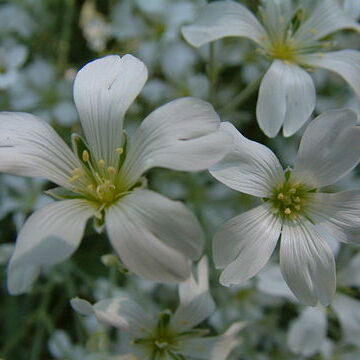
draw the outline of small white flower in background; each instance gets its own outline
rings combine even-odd
[[[5,243],[0,245],[0,265],[4,265],[7,264],[8,261],[12,254],[14,250],[14,244],[10,243]]]
[[[80,26],[87,41],[89,48],[95,51],[102,52],[106,47],[107,40],[110,36],[110,27],[104,18],[104,16],[96,10],[95,1],[89,0],[85,1],[81,9],[80,18]]]
[[[74,98],[86,139],[76,134],[72,136],[73,152],[47,123],[30,114],[5,112],[0,113],[0,170],[16,175],[42,177],[60,185],[47,193],[61,200],[50,204],[32,214],[20,232],[8,271],[8,289],[14,295],[28,290],[43,266],[53,265],[67,259],[79,245],[88,219],[93,218],[97,229],[101,230],[105,224],[112,244],[128,269],[150,280],[175,282],[184,281],[190,274],[190,259],[197,259],[202,253],[204,238],[202,230],[195,216],[180,202],[172,201],[157,193],[145,189],[144,171],[156,166],[185,171],[195,171],[207,168],[221,159],[230,139],[226,133],[219,131],[220,120],[210,104],[196,98],[182,98],[173,101],[152,112],[143,122],[132,138],[128,138],[123,131],[123,119],[125,112],[141,90],[147,78],[147,69],[141,61],[130,55],[121,57],[112,55],[94,61],[88,64],[77,74],[74,85]]]
[[[360,334],[360,301],[348,294],[346,289],[353,287],[360,287],[360,254],[356,254],[346,266],[337,273],[339,293],[336,293],[331,309],[337,317],[340,323],[342,332],[342,343],[358,346]],[[300,316],[291,325],[288,334],[287,342],[290,350],[297,354],[301,354],[305,356],[311,356],[318,352],[321,352],[327,341],[326,337],[328,325],[327,311],[320,306],[312,308],[306,308],[302,310]]]
[[[296,1],[285,1],[265,0],[260,8],[262,23],[244,6],[234,1],[218,1],[207,5],[201,10],[199,18],[191,25],[183,26],[182,31],[185,38],[193,46],[200,46],[214,40],[229,36],[237,36],[249,38],[260,46],[260,52],[271,60],[272,64],[264,76],[260,86],[256,112],[259,125],[265,134],[270,137],[275,137],[283,125],[283,136],[292,136],[308,120],[315,107],[316,95],[312,77],[301,68],[318,67],[333,71],[343,77],[360,97],[360,52],[353,50],[345,50],[326,52],[331,46],[328,41],[323,41],[328,35],[343,29],[353,29],[359,31],[360,27],[353,19],[346,15],[340,6],[335,0]]]
[[[274,250],[281,233],[280,254],[281,271],[289,287],[300,301],[308,305],[315,305],[318,301],[324,305],[330,304],[336,288],[334,255],[326,240],[332,238],[345,243],[359,242],[360,190],[345,191],[332,194],[318,192],[320,188],[334,183],[354,168],[360,160],[360,127],[356,126],[357,118],[356,114],[350,110],[336,110],[322,114],[309,124],[301,140],[294,168],[284,171],[275,155],[266,147],[243,137],[230,123],[223,123],[221,128],[233,136],[233,147],[221,161],[210,169],[210,173],[218,180],[231,188],[264,199],[263,204],[232,219],[220,226],[214,237],[213,248],[215,265],[219,268],[225,268],[220,277],[220,282],[225,285],[242,283],[255,275],[264,267]]]
[[[15,84],[18,78],[19,74],[19,70],[24,63],[28,54],[28,50],[25,46],[16,44],[9,43],[4,45],[0,47],[0,89],[6,89],[10,87]]]
[[[143,307],[128,297],[120,297],[101,301],[93,305],[84,300],[76,298],[71,301],[73,308],[78,312],[84,315],[94,314],[100,322],[116,327],[125,332],[130,338],[131,351],[138,360],[144,360],[159,359],[157,360],[191,358],[209,360],[225,360],[233,349],[241,343],[237,335],[245,324],[241,322],[235,323],[221,336],[207,336],[208,330],[194,328],[212,315],[215,310],[215,304],[209,292],[208,277],[208,266],[206,257],[202,257],[198,265],[195,274],[191,275],[187,281],[179,285],[179,292],[180,304],[173,315],[169,309],[158,314],[152,314],[145,311]]]

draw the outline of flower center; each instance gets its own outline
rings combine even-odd
[[[272,207],[273,212],[283,218],[283,219],[294,220],[300,215],[304,214],[306,209],[310,195],[313,190],[306,186],[297,182],[292,182],[286,179],[283,183],[277,186],[273,189],[272,196],[268,200]]]
[[[169,324],[171,317],[171,311],[165,311],[160,314],[158,324],[154,330],[153,334],[146,338],[139,338],[134,340],[133,343],[146,348],[148,352],[152,357],[150,358],[157,359],[166,359],[170,358],[179,359],[184,359],[178,353],[178,345],[177,334],[170,328]]]
[[[296,50],[289,44],[285,42],[286,43],[277,42],[279,43],[272,44],[272,45],[269,50],[269,55],[270,57],[278,59],[291,62],[295,61]]]
[[[128,189],[122,184],[119,175],[119,173],[122,162],[123,148],[119,148],[115,150],[118,155],[118,163],[117,167],[109,166],[103,158],[96,162],[92,157],[87,149],[83,149],[80,154],[78,152],[78,157],[82,165],[81,167],[73,169],[72,176],[69,180],[75,192],[80,194],[90,200],[99,204],[99,215],[103,209],[113,203],[122,196],[126,194]]]

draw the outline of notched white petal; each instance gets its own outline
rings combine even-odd
[[[267,136],[271,137],[275,137],[283,124],[283,132],[284,136],[290,136],[297,132],[301,127],[309,118],[315,107],[315,101],[316,97],[314,84],[310,75],[295,64],[287,63],[279,60],[275,60],[265,75],[261,83],[259,90],[259,94],[256,111],[258,123],[260,127]]]
[[[318,40],[323,38],[330,34],[343,29],[351,29],[356,31],[360,31],[360,26],[350,17],[344,12],[337,1],[333,0],[324,0],[322,1],[317,1],[317,5],[311,13],[309,17],[300,27],[294,36],[295,40],[301,42],[306,41],[310,38]]]
[[[126,55],[122,57],[114,55],[110,55],[103,58],[92,61],[83,67],[77,74],[74,84],[74,100],[79,113],[82,126],[87,140],[94,153],[97,160],[103,159],[113,167],[117,160],[117,154],[115,150],[121,146],[123,140],[122,136],[123,116],[133,101],[141,91],[147,79],[147,69],[143,62],[131,55]]]
[[[234,1],[224,1],[222,2],[215,2],[206,5],[200,9],[198,17],[193,24],[182,27],[182,33],[186,40],[194,46],[199,47],[211,41],[230,36],[238,36],[248,38],[260,44],[266,36],[266,32],[255,16],[244,6]]]
[[[284,173],[279,161],[272,151],[262,144],[252,141],[246,138],[230,123],[222,123],[221,130],[225,132],[231,137],[230,148],[221,161],[209,169],[211,175],[221,182],[233,189],[259,197],[267,197],[271,196],[273,187],[281,183],[284,179]]]
[[[68,181],[72,174],[72,170],[79,166],[76,158],[69,148],[53,129],[44,121],[30,114],[13,112],[0,112],[0,171],[22,176],[41,177],[45,178],[59,185],[69,188],[70,185]]]
[[[190,97],[174,100],[152,112],[142,123],[136,132],[130,144],[126,159],[121,170],[120,175],[125,182],[132,184],[147,170],[153,167],[161,167],[185,171],[196,171],[206,169],[221,159],[227,151],[229,138],[224,132],[219,131],[220,123],[219,117],[210,104],[202,100]]]
[[[87,220],[93,215],[95,209],[90,206],[88,202],[81,200],[65,200],[52,203],[42,208],[31,215],[22,228],[17,239],[15,250],[10,260],[8,270],[8,286],[10,293],[17,294],[27,291],[38,274],[41,267],[45,265],[47,266],[56,264],[65,260],[76,250],[82,238]]]
[[[330,304],[335,293],[336,288],[335,261],[331,249],[317,231],[314,225],[307,220],[299,218],[299,220],[288,222],[283,225],[280,249],[280,265],[283,276],[289,287],[299,300],[306,305],[314,306],[319,302],[325,306]]]
[[[357,165],[360,159],[360,126],[356,126],[357,120],[357,114],[351,110],[342,109],[329,111],[322,114],[312,121],[307,127],[300,144],[293,172],[293,176],[302,182],[312,187],[317,188],[331,184],[343,177]]]
[[[360,52],[355,50],[341,50],[338,51],[305,55],[301,57],[300,61],[305,65],[317,68],[321,68],[329,70],[337,74],[343,78],[352,88],[358,97],[360,98]]]
[[[126,266],[137,274],[151,280],[165,282],[180,282],[186,280],[190,274],[190,258],[197,258],[201,253],[204,239],[202,231],[196,219],[181,203],[172,201],[154,192],[147,190],[138,189],[121,200],[108,209],[106,216],[106,226],[112,244]]]
[[[220,282],[224,285],[238,284],[244,282],[258,273],[266,264],[274,250],[281,231],[281,224],[277,217],[271,213],[269,205],[264,204],[231,219],[222,225],[221,225],[215,234],[213,241],[213,250],[215,265],[219,268],[225,268],[220,278]]]

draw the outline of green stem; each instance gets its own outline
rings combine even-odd
[[[65,71],[68,61],[68,56],[70,49],[72,30],[72,26],[74,15],[74,0],[65,0],[65,13],[63,18],[64,20],[62,26],[62,30],[59,42],[58,63],[58,68],[60,73],[63,73]]]
[[[33,346],[31,352],[30,356],[30,360],[40,360],[42,353],[42,348],[45,332],[45,328],[42,323],[43,322],[39,321],[36,328]],[[51,299],[52,291],[55,284],[50,281],[46,284],[45,288],[42,301],[36,315],[37,319],[41,319],[47,312],[48,307]]]
[[[71,270],[72,271],[74,265],[72,262],[71,265],[67,268],[65,283],[67,292],[70,299],[74,298],[77,294],[76,287],[74,283]],[[85,332],[80,321],[78,316],[74,313],[75,323],[75,328],[76,334],[80,342],[82,342],[85,338]]]
[[[108,286],[107,295],[108,297],[112,297],[113,295],[114,289],[116,285],[117,278],[117,274],[118,270],[115,266],[110,266],[109,271],[109,282]]]
[[[264,75],[264,73],[262,73],[257,79],[250,83],[236,96],[229,102],[226,105],[220,112],[223,116],[228,114],[235,109],[239,107],[258,89]]]

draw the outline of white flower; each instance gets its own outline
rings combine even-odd
[[[132,138],[128,139],[123,131],[123,119],[125,112],[141,90],[147,78],[147,69],[143,63],[131,55],[122,56],[108,56],[87,64],[77,75],[74,85],[74,97],[86,139],[74,134],[72,138],[73,152],[47,123],[30,114],[4,112],[0,114],[0,170],[17,175],[43,177],[60,186],[48,192],[51,196],[61,199],[33,213],[23,227],[18,237],[15,251],[10,261],[8,276],[9,291],[14,294],[26,291],[39,273],[41,266],[56,264],[68,258],[77,248],[82,238],[87,220],[93,218],[98,229],[105,225],[112,244],[126,266],[135,273],[149,279],[160,281],[184,281],[190,274],[189,259],[196,259],[201,255],[204,238],[203,233],[194,215],[183,205],[144,188],[143,173],[155,166],[186,171],[194,171],[208,168],[223,156],[228,140],[227,134],[219,131],[220,120],[209,103],[193,98],[182,98],[171,102],[154,111],[145,119]]]
[[[208,42],[228,36],[238,36],[248,38],[260,46],[260,52],[273,62],[261,81],[256,111],[259,125],[266,135],[270,137],[275,137],[283,125],[283,136],[291,136],[307,121],[315,107],[316,96],[312,77],[301,68],[320,67],[337,73],[345,79],[360,98],[360,52],[353,50],[343,50],[331,52],[322,52],[330,47],[330,43],[321,40],[330,34],[341,29],[350,29],[359,30],[360,26],[352,19],[344,13],[339,4],[332,0],[317,0],[313,1],[301,0],[299,2],[266,0],[260,8],[262,23],[245,7],[237,2],[229,1],[218,1],[207,5],[201,10],[201,14],[194,24],[182,27],[182,31],[186,40],[194,46],[200,46]]]
[[[337,272],[337,279],[338,291],[330,308],[337,317],[340,323],[342,332],[342,342],[347,344],[358,345],[358,341],[360,334],[360,302],[353,297],[349,296],[350,287],[360,287],[360,254],[358,254],[346,262],[346,266]],[[313,308],[306,307],[300,311],[300,316],[292,322],[287,335],[287,344],[289,348],[293,353],[305,356],[311,356],[318,352],[323,352],[328,346],[328,338],[327,340],[328,326],[327,311],[322,306],[312,307]],[[280,267],[272,265],[259,274],[258,289],[265,294],[280,297],[292,301],[294,300],[292,294],[281,277]]]
[[[76,298],[71,301],[73,308],[80,313],[84,315],[94,314],[100,322],[116,327],[127,333],[130,339],[131,350],[139,360],[150,360],[155,358],[159,360],[191,358],[209,360],[225,360],[233,349],[240,343],[237,333],[244,327],[244,323],[235,323],[221,336],[204,337],[208,332],[207,330],[194,328],[212,315],[215,309],[215,304],[208,290],[208,269],[207,260],[204,256],[198,265],[196,273],[179,286],[180,305],[173,315],[168,309],[158,314],[152,314],[148,312],[140,305],[127,297],[120,297],[101,301],[93,305],[84,300]]]
[[[266,147],[243,137],[230,123],[223,123],[223,129],[233,136],[233,147],[224,158],[209,171],[214,177],[231,188],[264,199],[263,204],[228,221],[217,230],[213,244],[214,260],[217,268],[225,268],[219,279],[223,285],[237,284],[243,282],[255,275],[264,267],[274,250],[281,233],[280,256],[281,271],[289,287],[301,302],[314,306],[318,301],[327,306],[331,301],[335,291],[335,265],[333,253],[326,240],[332,237],[344,243],[359,241],[360,190],[353,190],[331,194],[318,192],[320,188],[335,182],[351,170],[360,160],[360,127],[356,127],[357,115],[350,110],[338,110],[322,114],[310,123],[302,138],[293,170],[288,169],[284,171],[275,155]]]

